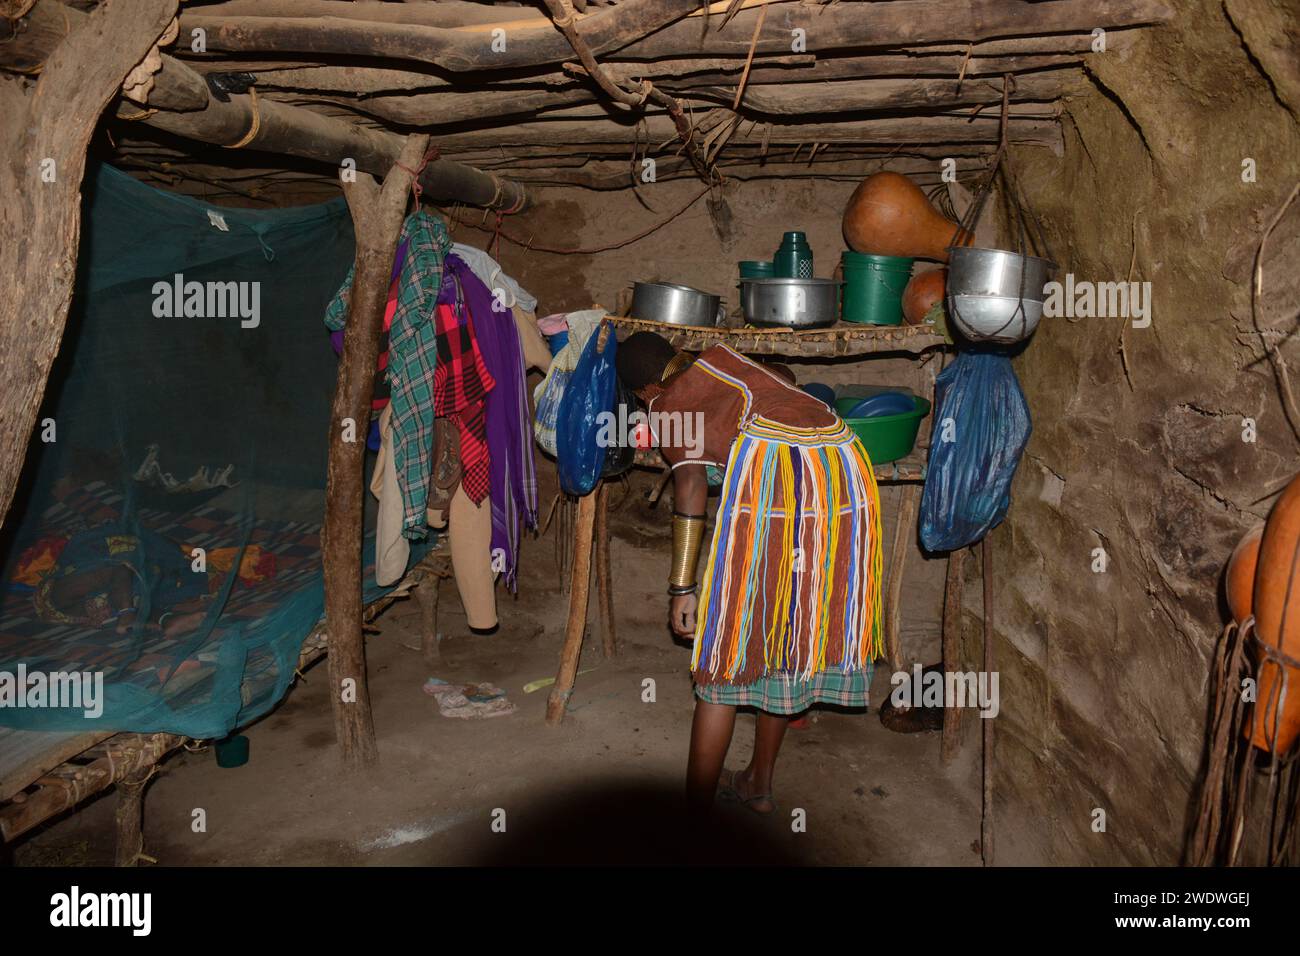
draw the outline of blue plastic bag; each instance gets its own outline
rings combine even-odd
[[[1003,355],[963,351],[936,379],[936,412],[919,522],[921,543],[928,551],[950,551],[973,544],[1004,519],[1010,503],[1010,486],[1032,429],[1028,405],[1008,358]]]
[[[598,482],[608,450],[596,441],[602,426],[603,413],[613,413],[617,381],[615,362],[617,339],[611,330],[602,352],[600,348],[601,333],[597,332],[591,335],[565,388],[559,407],[556,425],[556,437],[558,472],[561,488],[565,493],[579,496],[589,494]]]

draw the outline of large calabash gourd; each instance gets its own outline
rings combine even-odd
[[[1261,539],[1253,593],[1253,610],[1258,641],[1280,649],[1292,658],[1300,659],[1300,476],[1288,485],[1270,513]],[[1300,667],[1284,667],[1258,654],[1259,680],[1251,724],[1247,729],[1254,746],[1281,754],[1290,750],[1300,736]],[[1279,711],[1275,699],[1281,690],[1281,677],[1286,672],[1286,697]]]
[[[948,260],[948,246],[965,244],[971,238],[965,233],[958,233],[958,226],[938,213],[921,190],[908,177],[892,172],[880,172],[868,177],[857,187],[846,207],[842,227],[845,240],[853,251],[867,254],[932,259],[943,262]]]

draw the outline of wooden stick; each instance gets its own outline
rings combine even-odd
[[[413,60],[457,71],[492,70],[558,63],[569,57],[572,47],[548,19],[530,18],[528,23],[511,26],[499,23],[473,24],[465,30],[407,22],[395,23],[315,15],[283,16],[213,16],[209,8],[196,8],[181,15],[181,36],[189,36],[196,27],[205,30],[207,50],[334,54]],[[623,0],[617,6],[582,18],[582,37],[592,53],[598,55],[618,49],[671,23],[698,5],[698,0]],[[508,29],[509,39],[503,49],[490,43],[492,29]],[[412,16],[405,11],[424,4],[399,7],[404,17]],[[331,9],[348,5],[328,4]],[[297,4],[305,12],[309,5]]]
[[[885,620],[885,649],[887,658],[894,671],[901,671],[904,665],[901,649],[901,611],[903,574],[908,553],[911,549],[913,540],[911,531],[916,513],[919,487],[915,482],[899,486],[899,504],[891,552],[884,612]]]
[[[946,573],[942,625],[942,660],[944,672],[949,673],[960,670],[961,619],[963,599],[964,571],[967,549],[961,548],[949,553]],[[945,764],[950,763],[961,746],[964,708],[948,707],[944,714],[941,742],[941,761]]]
[[[984,718],[982,722],[982,738],[983,746],[982,779],[981,854],[984,866],[994,866],[994,797],[993,793],[994,773],[994,719]],[[984,671],[990,681],[994,668],[994,628],[991,553],[988,532],[981,541],[984,617]]]
[[[767,11],[766,6],[761,9],[754,31],[751,46],[745,61],[744,69],[736,89],[732,107],[733,111],[739,109],[754,58],[754,54],[760,32],[764,23]]]
[[[359,172],[355,181],[343,185],[354,223],[356,254],[348,317],[329,423],[325,513],[321,539],[330,690],[336,736],[345,766],[354,770],[376,762],[378,754],[368,690],[362,622],[362,558],[365,434],[374,382],[385,301],[393,261],[415,171],[426,154],[429,136],[422,134],[410,136],[382,186],[373,177]]]
[[[584,635],[590,586],[594,524],[598,493],[594,492],[580,498],[574,536],[573,568],[566,634],[555,684],[548,698],[546,720],[548,725],[555,726],[561,722],[575,681]]]
[[[441,663],[440,650],[437,628],[440,583],[441,577],[428,577],[418,585],[415,592],[421,611],[421,640],[422,656],[425,663],[431,667],[436,667]]]
[[[604,655],[607,659],[616,656],[617,648],[614,615],[610,553],[610,533],[608,519],[609,483],[602,480],[597,491],[597,508],[595,522],[595,556],[597,591]]]
[[[898,0],[883,2],[793,8],[763,26],[756,49],[758,54],[789,54],[792,28],[806,28],[809,38],[824,37],[830,45],[819,52],[878,46],[886,36],[894,46],[975,41],[1011,37],[1040,37],[1046,34],[1088,33],[1095,27],[1111,28],[1164,21],[1174,17],[1174,9],[1159,0],[1060,0],[1047,4],[1018,0],[978,0],[957,4],[947,0]],[[204,6],[181,16],[181,35],[203,28],[209,51],[326,54],[336,54],[412,60],[456,71],[498,70],[560,63],[571,51],[563,36],[548,21],[512,29],[506,49],[493,49],[484,36],[494,25],[477,25],[466,31],[417,24],[354,20],[325,16],[215,16]],[[733,28],[701,35],[698,23],[680,19],[698,5],[697,0],[623,0],[616,6],[580,19],[584,44],[597,56],[617,51],[621,58],[653,59],[731,54],[742,58],[747,53],[758,12],[751,9],[736,15]]]
[[[133,867],[139,860],[143,851],[143,796],[146,785],[155,772],[156,764],[150,763],[128,774],[117,782],[118,803],[115,813],[116,834],[115,867]]]

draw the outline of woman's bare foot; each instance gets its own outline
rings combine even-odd
[[[770,789],[763,790],[754,785],[752,778],[752,772],[750,768],[732,772],[727,787],[739,802],[753,812],[763,815],[770,814],[775,810],[775,806]]]

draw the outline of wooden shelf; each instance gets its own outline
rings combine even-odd
[[[932,326],[875,326],[841,322],[826,328],[797,330],[774,328],[745,327],[736,329],[713,327],[677,326],[656,321],[629,317],[608,316],[607,320],[619,329],[629,331],[653,331],[663,336],[675,347],[696,352],[717,344],[725,344],[742,353],[818,358],[865,355],[886,352],[905,352],[917,354],[946,345],[943,335]]]

